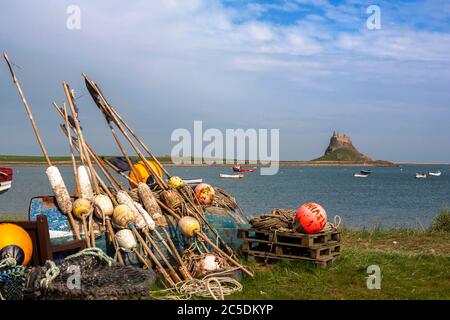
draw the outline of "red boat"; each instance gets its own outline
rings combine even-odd
[[[234,172],[253,172],[256,170],[253,168],[241,168],[241,166],[233,166],[233,168],[232,168]]]
[[[11,188],[13,176],[13,169],[9,168],[0,168],[0,194],[1,194],[7,191]]]

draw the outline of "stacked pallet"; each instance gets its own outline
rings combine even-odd
[[[307,261],[322,267],[326,267],[339,258],[341,251],[341,233],[335,229],[314,234],[307,234],[295,232],[261,230],[251,229],[240,229],[237,234],[243,241],[242,252],[246,257],[252,259],[257,258],[261,258],[266,261],[274,259],[299,260]]]

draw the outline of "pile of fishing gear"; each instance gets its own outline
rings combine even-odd
[[[155,270],[164,287],[177,291],[186,282],[199,281],[206,276],[215,278],[215,285],[228,281],[229,271],[237,271],[253,278],[253,272],[239,262],[234,251],[222,238],[218,232],[206,219],[206,209],[213,208],[226,209],[232,219],[240,223],[247,222],[234,198],[223,191],[204,183],[190,185],[178,176],[172,176],[137,134],[122,117],[116,108],[109,103],[99,86],[84,73],[83,80],[95,106],[104,117],[106,125],[122,156],[118,159],[101,158],[88,142],[79,118],[81,112],[74,91],[66,82],[62,83],[65,101],[60,104],[53,102],[53,106],[63,121],[59,126],[68,142],[75,185],[75,196],[70,195],[59,169],[51,162],[24,94],[8,56],[4,53],[6,61],[48,166],[46,173],[60,211],[68,218],[74,238],[85,241],[87,248],[96,248],[96,239],[104,235],[109,246],[113,248],[115,266],[106,266],[92,257],[83,257],[64,262],[60,265],[51,265],[33,270],[27,285],[27,291],[31,297],[59,297],[88,298],[116,296],[141,290],[143,286],[137,286],[138,279],[149,289],[151,278],[149,274],[126,268],[127,265],[137,265],[147,270]],[[82,289],[68,291],[63,287],[66,280],[65,271],[75,262],[82,267]],[[219,290],[220,294],[209,293],[209,297],[220,298],[239,289],[236,285],[233,289]],[[208,296],[207,290],[202,290],[200,296]],[[128,288],[125,281],[131,281],[132,287]],[[134,151],[132,156],[128,151],[129,147]],[[194,268],[188,264],[195,260]],[[113,285],[110,280],[116,281],[118,285]],[[81,164],[76,161],[77,154]]]
[[[287,208],[275,208],[269,212],[257,217],[255,217],[250,220],[250,224],[253,229],[260,230],[266,230],[273,231],[275,230],[289,232],[295,232],[295,219],[296,213],[294,210]]]

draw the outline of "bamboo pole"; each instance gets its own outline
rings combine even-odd
[[[40,147],[48,165],[48,166],[52,166],[52,164],[43,143],[38,129],[24,94],[21,87],[20,83],[13,69],[10,61],[8,56],[6,52],[5,53],[4,51],[3,56],[7,64],[13,79],[13,81],[16,86],[23,103],[30,120],[32,126]]]
[[[88,78],[84,73],[83,75],[86,82],[93,88],[100,99],[102,103],[100,103],[103,109],[103,113],[105,117],[109,116],[114,122],[117,127],[121,132],[136,153],[142,160],[143,164],[146,168],[153,176],[158,185],[163,189],[168,189],[167,185],[148,163],[145,157],[135,144],[128,134],[122,126],[115,115],[110,109],[110,107],[103,95],[95,83]]]
[[[76,188],[76,194],[78,198],[79,196],[79,189],[80,191],[77,172],[73,146],[71,139],[69,138],[70,153],[71,155],[73,171],[74,171],[74,177]],[[72,212],[69,212],[68,215],[69,221],[75,234],[77,239],[80,240],[81,238],[78,227],[73,217]],[[66,124],[67,135],[70,137],[70,129],[68,123],[69,123],[68,118],[66,103],[63,103],[64,111],[65,124]]]
[[[175,284],[171,278],[167,273],[159,261],[151,250],[146,243],[133,224],[131,222],[130,227],[130,228],[143,247],[146,252],[151,258],[155,264],[158,270],[162,275],[167,282],[171,287],[175,287]]]

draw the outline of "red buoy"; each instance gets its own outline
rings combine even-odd
[[[308,202],[299,207],[296,215],[297,229],[300,232],[312,234],[317,233],[322,231],[325,226],[327,222],[327,216],[326,212],[324,208],[318,204],[313,202]]]

